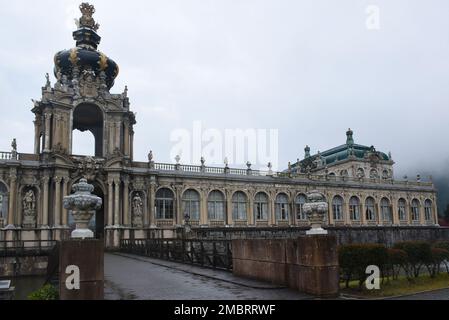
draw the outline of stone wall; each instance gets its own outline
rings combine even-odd
[[[336,236],[338,245],[353,243],[383,243],[390,246],[399,241],[418,240],[432,241],[445,240],[449,240],[449,228],[439,227],[384,227],[328,227],[329,234]],[[268,239],[291,239],[304,235],[307,228],[295,227],[290,227],[284,228],[280,227],[264,228],[237,228],[203,228],[193,229],[189,236],[190,238],[207,239],[258,239],[263,238]]]
[[[337,296],[339,289],[339,272],[338,265],[337,244],[335,236],[315,235],[317,236],[301,236],[297,239],[232,239],[233,261],[233,272],[236,276],[251,278],[289,287],[310,294],[320,296]]]
[[[26,256],[24,257],[0,257],[0,277],[26,276],[46,275],[47,271],[48,256]]]

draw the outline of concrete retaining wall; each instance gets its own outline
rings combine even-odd
[[[337,238],[337,245],[353,243],[382,243],[391,246],[395,243],[400,241],[415,240],[435,241],[440,240],[449,240],[449,228],[437,227],[388,227],[328,227],[329,235],[333,235]],[[305,231],[309,228],[293,227],[285,227],[287,228],[278,227],[264,228],[247,227],[243,228],[205,228],[193,229],[190,238],[207,239],[269,239],[295,239],[300,236],[305,235]]]
[[[42,275],[46,275],[47,269],[48,257],[44,256],[28,256],[24,257],[0,257],[0,277],[26,276]]]

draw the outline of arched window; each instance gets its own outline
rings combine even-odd
[[[372,197],[368,197],[365,202],[366,211],[365,212],[367,221],[374,221],[376,220],[375,203],[374,199]]]
[[[298,221],[299,220],[307,220],[307,217],[305,213],[304,214],[303,205],[306,203],[307,199],[305,195],[303,194],[299,194],[296,198],[295,202],[296,206],[296,212]]]
[[[419,221],[420,217],[419,218],[420,213],[420,209],[419,207],[420,205],[418,200],[417,199],[413,199],[411,205],[411,215],[412,221]]]
[[[223,193],[219,191],[215,190],[210,193],[208,199],[208,218],[211,220],[215,220],[224,221],[225,213],[224,215],[225,209],[224,210],[225,205],[225,201]]]
[[[345,169],[340,171],[340,176],[343,177],[348,177],[349,175],[348,171]]]
[[[279,220],[288,220],[288,216],[289,212],[288,207],[288,198],[286,194],[281,193],[277,195],[276,200],[275,207],[276,205],[276,219]]]
[[[190,189],[186,191],[185,191],[183,195],[182,201],[183,207],[183,217],[186,218],[187,216],[193,221],[199,221],[200,219],[200,207],[199,209],[200,198],[199,193],[194,190]]]
[[[360,202],[358,197],[354,196],[352,196],[349,201],[349,207],[350,219],[353,220],[359,220],[360,218]]]
[[[174,195],[172,191],[170,189],[166,188],[162,188],[157,191],[156,194],[155,204],[156,208],[156,219],[173,219],[174,217]]]
[[[233,210],[233,219],[236,220],[246,220],[247,218],[247,197],[244,192],[239,191],[234,193],[232,198]]]
[[[430,199],[426,199],[424,205],[425,213],[425,217],[426,221],[428,221],[432,220],[432,201]]]
[[[260,192],[256,194],[254,202],[254,212],[255,220],[268,220],[268,197],[265,192]]]
[[[390,174],[388,170],[386,169],[384,170],[383,170],[382,174],[382,178],[385,179],[386,179],[390,178]]]
[[[389,199],[386,198],[382,198],[381,201],[380,205],[381,209],[382,219],[385,221],[392,221],[392,219],[391,208]]]
[[[7,188],[4,183],[0,182],[0,219],[6,220],[7,219],[8,213],[8,193]],[[4,222],[6,225],[6,221]]]
[[[407,219],[406,210],[406,203],[405,199],[402,198],[398,200],[398,212],[399,220],[404,221],[408,220]]]
[[[335,196],[332,201],[332,205],[333,219],[337,221],[342,221],[343,219],[343,198],[339,196]]]
[[[378,173],[376,169],[371,169],[370,172],[370,178],[375,179],[379,177]]]

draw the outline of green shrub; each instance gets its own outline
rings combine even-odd
[[[436,242],[433,247],[445,250],[447,253],[444,257],[442,261],[444,264],[446,268],[447,273],[449,274],[449,241],[438,241],[440,242]]]
[[[401,268],[405,270],[406,266],[408,262],[408,258],[407,254],[404,250],[391,248],[387,250],[388,254],[388,264],[392,274],[393,278],[393,279],[397,279]]]
[[[55,287],[50,284],[47,284],[43,286],[43,287],[36,291],[32,293],[28,296],[28,299],[33,300],[57,300],[59,299],[59,295],[58,291]]]
[[[361,289],[363,282],[367,279],[366,268],[370,265],[375,265],[379,267],[383,275],[388,262],[388,254],[387,249],[384,245],[378,244],[352,244],[348,245],[339,246],[339,262],[342,273],[346,283],[346,287],[349,287],[349,282],[351,279],[355,279],[359,281],[359,289]]]
[[[394,249],[399,249],[404,251],[407,253],[408,259],[407,263],[404,269],[406,273],[409,280],[414,276],[415,278],[419,276],[421,268],[426,265],[433,260],[432,256],[431,247],[430,243],[423,241],[408,241],[404,242],[399,242],[394,245]]]

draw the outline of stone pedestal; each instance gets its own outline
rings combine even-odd
[[[321,297],[334,297],[338,296],[339,290],[339,269],[336,237],[327,235],[314,235],[312,236],[300,236],[296,242],[290,242],[287,252],[289,270],[288,277],[289,287],[297,288],[299,291]]]
[[[59,291],[61,300],[102,300],[104,297],[104,246],[102,240],[69,240],[60,242],[59,257]],[[72,276],[72,273],[66,274],[67,266],[75,266],[79,268],[79,289],[68,289],[66,285],[66,281],[68,277]]]

